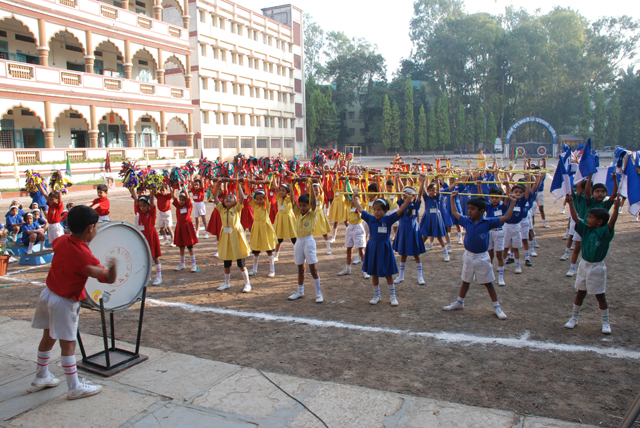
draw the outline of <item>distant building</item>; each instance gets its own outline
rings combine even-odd
[[[571,135],[565,134],[567,135],[559,135],[558,137],[560,145],[561,144],[565,144],[569,146],[574,147],[584,143],[585,142],[584,138],[579,136]]]

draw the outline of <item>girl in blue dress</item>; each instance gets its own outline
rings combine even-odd
[[[424,242],[420,235],[417,219],[421,204],[413,187],[408,186],[403,189],[404,196],[398,200],[398,204],[402,205],[405,199],[409,199],[409,203],[403,214],[400,216],[399,227],[393,242],[393,249],[401,256],[399,270],[399,275],[394,282],[396,284],[403,282],[406,263],[408,256],[413,256],[416,262],[418,281],[418,285],[425,285],[422,269],[422,264],[420,255],[426,252]],[[425,180],[425,176],[421,174],[420,179],[421,183]]]
[[[443,213],[443,217],[448,235],[450,236],[451,232],[451,228],[455,225],[458,236],[458,244],[463,244],[461,227],[458,220],[453,216],[451,214],[451,199],[450,194],[444,194],[441,198],[441,210],[445,210],[449,219],[448,221]],[[461,185],[456,185],[455,178],[450,178],[450,184],[442,183],[441,188],[441,192],[452,192],[456,190],[461,191]],[[462,211],[460,200],[460,196],[456,196],[453,200],[456,206],[460,214]],[[448,251],[451,252],[450,241],[448,239]]]
[[[430,240],[428,249],[432,249],[434,238],[436,238],[442,247],[444,255],[444,261],[447,262],[451,259],[444,242],[443,237],[447,235],[440,209],[440,192],[438,179],[433,183],[428,186],[426,195],[424,192],[424,182],[422,183],[419,194],[423,196],[425,206],[425,210],[420,225],[420,232],[425,242],[428,236]]]
[[[372,208],[373,214],[367,213],[360,204],[357,192],[353,197],[353,203],[364,221],[368,224],[370,233],[365,252],[362,270],[371,276],[374,292],[374,297],[369,303],[375,306],[380,300],[379,277],[385,277],[389,288],[391,306],[397,306],[398,302],[395,293],[395,286],[392,275],[398,273],[394,252],[391,245],[390,236],[392,226],[399,218],[410,203],[410,199],[406,198],[396,213],[386,215],[390,208],[388,200],[382,198],[374,200]]]

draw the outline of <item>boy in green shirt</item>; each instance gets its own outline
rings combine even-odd
[[[614,235],[614,226],[618,216],[618,209],[621,204],[620,197],[616,198],[613,204],[614,208],[612,215],[605,208],[593,208],[587,212],[586,221],[579,218],[571,196],[567,195],[566,201],[570,208],[572,219],[576,223],[575,230],[582,238],[582,259],[578,265],[575,287],[577,292],[573,307],[572,318],[565,324],[565,328],[573,329],[578,323],[578,318],[583,301],[587,293],[594,294],[598,302],[602,317],[602,333],[611,334],[611,329],[609,321],[609,311],[605,296],[606,286],[606,274],[607,270],[604,261],[608,251],[610,243]]]

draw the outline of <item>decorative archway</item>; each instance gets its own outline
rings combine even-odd
[[[83,114],[77,110],[72,108],[68,108],[59,113],[54,122],[54,147],[67,148],[85,148],[90,147],[90,142],[88,132],[90,128],[89,122]]]
[[[94,63],[94,74],[103,74],[111,76],[124,77],[124,55],[118,46],[110,40],[104,40],[95,47],[93,55],[95,56]]]
[[[133,127],[136,133],[136,147],[155,147],[159,146],[159,141],[158,136],[161,130],[160,125],[152,115],[148,114],[144,114],[137,119]]]
[[[49,40],[49,48],[48,65],[52,67],[66,69],[83,72],[85,71],[85,60],[86,50],[83,44],[76,35],[66,30],[62,30],[55,33]]]
[[[8,109],[2,114],[0,124],[0,148],[4,149],[19,148],[45,148],[44,131],[44,122],[40,116],[33,110],[20,104]]]
[[[173,116],[167,123],[167,145],[175,147],[184,147],[188,146],[188,138],[189,128],[181,118],[177,116]]]
[[[129,128],[125,119],[118,113],[111,111],[102,116],[98,124],[98,137],[99,147],[106,147],[113,148],[126,147],[134,144],[129,144],[127,132]]]
[[[530,116],[522,119],[515,123],[508,131],[506,137],[506,144],[510,144],[512,135],[518,127],[526,123],[535,122],[540,124],[546,127],[552,135],[554,144],[557,144],[557,134],[554,128],[546,121],[542,119],[538,118],[534,116]]]

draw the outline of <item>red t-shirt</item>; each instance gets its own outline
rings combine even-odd
[[[61,214],[64,208],[62,201],[59,201],[58,204],[49,204],[48,208],[47,217],[47,221],[52,224],[60,223],[61,219]]]
[[[99,204],[99,206],[95,209],[99,215],[100,216],[105,216],[109,215],[110,202],[108,198],[106,197],[102,197],[104,198],[97,198],[93,200],[92,205]]]
[[[156,201],[157,201],[156,205],[158,210],[162,212],[166,212],[170,210],[171,208],[171,195],[169,194],[164,195],[158,194],[156,194]]]
[[[192,223],[191,219],[192,205],[191,199],[187,199],[186,203],[183,207],[180,203],[178,198],[174,198],[173,204],[176,208],[176,218],[178,223],[182,224],[188,222]]]
[[[204,202],[205,190],[204,188],[194,189],[192,186],[191,191],[191,192],[193,196],[193,202]]]
[[[85,286],[88,277],[85,272],[86,266],[97,266],[102,267],[99,260],[93,255],[86,242],[83,241],[71,235],[64,235],[59,237],[52,242],[54,253],[49,272],[46,280],[46,284],[49,289],[59,296],[79,301],[86,299]],[[103,279],[99,282],[106,282]]]

